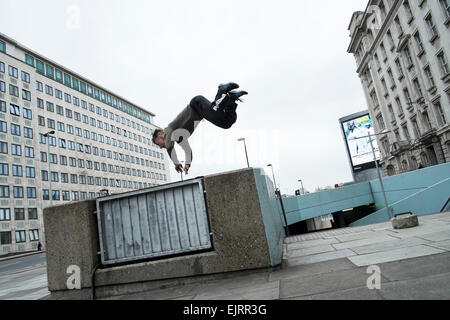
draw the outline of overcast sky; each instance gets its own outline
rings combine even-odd
[[[353,56],[347,53],[350,37],[347,29],[353,12],[366,9],[367,0],[291,0],[218,1],[214,0],[149,0],[71,0],[0,0],[0,31],[24,45],[156,114],[155,124],[163,128],[197,95],[203,95],[210,99],[214,97],[219,83],[234,81],[250,93],[238,108],[238,122],[229,130],[222,130],[203,120],[190,140],[195,155],[189,177],[201,176],[246,167],[244,145],[236,139],[246,137],[250,166],[264,168],[271,178],[272,172],[265,166],[271,162],[274,166],[276,181],[283,193],[293,193],[299,186],[298,180],[302,179],[306,189],[313,191],[316,187],[351,181],[352,177],[338,118],[367,109]],[[172,182],[181,179],[171,166]]]

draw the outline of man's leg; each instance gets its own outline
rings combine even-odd
[[[191,99],[190,106],[202,117],[217,126],[224,129],[229,129],[235,123],[237,119],[236,111],[237,104],[230,101],[232,100],[223,101],[224,104],[223,109],[213,110],[211,102],[202,96],[198,96]]]

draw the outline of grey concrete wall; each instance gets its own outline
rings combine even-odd
[[[71,274],[67,274],[67,268],[72,265],[79,266],[81,273],[81,287],[90,287],[90,274],[94,267],[99,261],[96,254],[99,250],[98,235],[96,217],[93,213],[96,207],[96,203],[93,199],[89,201],[78,202],[65,205],[46,208],[44,210],[44,225],[46,232],[46,248],[48,287],[50,291],[67,290],[67,280]]]
[[[213,241],[213,250],[206,252],[196,253],[175,257],[136,263],[100,269],[96,273],[96,285],[99,295],[106,296],[139,291],[165,280],[170,281],[188,277],[209,275],[254,269],[273,267],[281,263],[282,250],[279,244],[285,236],[278,230],[275,237],[267,234],[253,168],[204,177],[206,201]],[[84,294],[65,291],[70,297],[77,299],[90,297],[86,289],[91,286],[90,273],[97,262],[98,240],[98,232],[95,217],[92,213],[95,209],[95,202],[90,201],[46,209],[44,213],[44,222],[47,229],[48,271],[49,290],[54,292],[59,291],[58,296],[64,293],[68,276],[65,272],[70,264],[79,265],[82,270],[82,286]],[[277,243],[274,248],[279,246],[280,250],[271,249],[269,244],[275,238]]]

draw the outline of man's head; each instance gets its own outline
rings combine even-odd
[[[164,131],[160,129],[156,129],[153,134],[153,136],[152,141],[161,148],[165,148],[165,135]]]

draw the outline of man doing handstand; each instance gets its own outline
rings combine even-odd
[[[202,96],[197,96],[192,99],[190,103],[164,130],[160,129],[155,130],[153,134],[153,142],[161,148],[166,148],[169,156],[175,165],[176,172],[183,172],[183,166],[179,161],[174,147],[176,142],[182,147],[186,155],[186,161],[184,171],[187,175],[192,162],[192,151],[187,140],[192,134],[200,121],[204,119],[221,128],[228,129],[236,122],[237,118],[236,110],[237,106],[237,101],[241,101],[241,96],[249,94],[245,91],[234,91],[240,87],[235,83],[227,83],[219,86],[215,100],[212,103]]]

